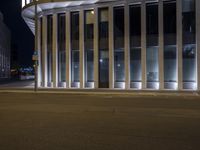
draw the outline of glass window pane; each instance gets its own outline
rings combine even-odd
[[[150,4],[146,4],[146,22],[147,38],[147,46],[157,46],[158,44],[158,4],[156,3],[148,3]]]
[[[146,20],[147,36],[147,40],[146,57],[147,77],[147,88],[151,88],[156,89],[158,88],[159,77],[159,73],[158,56],[158,3],[151,3],[146,5]]]
[[[142,75],[141,72],[142,74],[141,69],[141,48],[132,48],[130,52],[130,59],[131,57],[130,62],[131,73],[130,71],[131,82],[141,82],[142,78],[141,80]],[[137,88],[139,88],[138,86]]]
[[[158,47],[148,47],[147,50],[147,82],[158,82],[159,77],[158,74],[159,76],[158,71]]]
[[[177,57],[176,38],[176,15],[173,14],[176,14],[176,2],[175,0],[173,1],[168,1],[164,2],[163,6],[164,26],[164,79],[165,85],[163,86],[167,89],[176,89],[177,87]]]
[[[141,6],[139,5],[132,5],[134,6],[130,6],[130,43],[131,47],[141,47]]]
[[[66,30],[65,23],[65,14],[59,14],[58,17],[58,81],[61,82],[65,82],[66,80],[66,53],[65,49],[66,38],[65,34]]]
[[[182,4],[183,30],[183,88],[186,89],[194,89],[196,86],[196,25],[195,27],[196,21],[196,17],[195,12],[196,14],[195,7],[195,0],[182,0]]]
[[[72,85],[70,86],[75,87],[79,87],[78,81],[79,82],[80,82],[79,69],[79,64],[80,66],[79,61],[79,12],[72,12],[71,15],[71,79]]]
[[[99,88],[109,88],[109,50],[108,39],[109,33],[108,28],[109,30],[108,23],[108,8],[100,8],[99,11]]]
[[[177,60],[176,45],[168,45],[164,46],[164,80],[166,83],[169,82],[175,82],[176,84],[177,80]]]
[[[183,82],[195,82],[196,78],[196,57],[195,59],[196,55],[195,57],[196,53],[196,45],[194,44],[187,44],[189,45],[184,45],[183,50]]]
[[[140,88],[139,84],[137,83],[140,83],[142,79],[141,70],[141,6],[139,5],[132,5],[134,6],[130,6],[130,72],[131,88]]]
[[[79,65],[79,51],[72,51],[72,55],[71,60],[72,58],[72,65],[71,63],[72,67],[71,69],[72,69],[71,73],[72,71],[72,81],[75,82],[79,82],[79,68],[80,70]],[[71,85],[75,85],[77,84],[73,84]]]
[[[41,82],[41,86],[43,86],[42,82],[43,84],[43,70],[44,72],[43,63],[43,20],[41,16],[40,21],[40,65],[39,63],[40,67],[40,74]]]
[[[47,16],[47,74],[48,86],[51,86],[52,80],[52,72],[53,74],[52,69],[53,71],[52,66],[53,66],[52,63],[52,50],[53,34],[53,19],[52,15],[48,15],[50,16]]]
[[[92,87],[91,82],[94,82],[94,51],[93,53],[94,47],[93,49],[94,45],[94,11],[92,10],[87,10],[86,12],[85,10],[84,27],[85,35],[84,39],[85,47],[85,83],[85,87]]]
[[[125,77],[124,60],[124,7],[115,7],[114,10],[114,75],[115,87],[118,88],[122,88],[123,86],[123,84],[121,83],[116,83],[119,82],[125,82]]]

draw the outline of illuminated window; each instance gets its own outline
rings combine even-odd
[[[141,6],[139,5],[132,5],[134,6],[130,6],[130,72],[131,88],[140,88],[139,84],[137,83],[141,83],[142,78],[141,71]]]
[[[164,33],[164,75],[165,89],[176,89],[177,77],[177,52],[176,43],[177,45],[176,38],[176,15],[173,14],[176,14],[176,1],[165,1],[163,7]]]
[[[146,57],[147,77],[147,88],[157,89],[157,84],[159,80],[159,76],[158,57],[158,3],[152,3],[146,5],[146,21],[147,39]]]
[[[92,87],[91,81],[92,82],[94,82],[94,51],[94,11],[92,10],[87,10],[89,11],[85,11],[84,22],[85,33],[84,35],[85,51],[85,87]]]

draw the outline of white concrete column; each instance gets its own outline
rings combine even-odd
[[[114,39],[113,35],[114,37],[113,27],[114,29],[113,22],[113,6],[110,6],[108,12],[109,10],[109,88],[112,89],[114,88],[114,55],[113,57],[114,53],[114,40],[112,39]]]
[[[85,65],[84,56],[85,55],[84,48],[84,11],[82,10],[80,10],[79,19],[79,37],[80,53],[79,52],[80,57],[79,55],[80,61],[80,88],[84,88],[85,86],[85,73],[84,75],[85,70],[85,66],[84,63]]]
[[[94,88],[98,88],[99,86],[99,38],[98,38],[99,36],[98,27],[99,29],[98,24],[98,8],[94,8]]]
[[[146,81],[147,83],[146,74],[146,7],[145,0],[143,0],[141,6],[141,28],[142,32],[141,37],[141,52],[142,50],[141,54],[142,52],[141,56],[142,72],[142,89],[146,89]]]
[[[52,66],[53,70],[52,70],[53,72],[53,78],[52,76],[53,82],[53,86],[54,88],[58,87],[58,37],[57,33],[58,29],[57,25],[58,21],[57,22],[58,18],[58,16],[59,15],[55,14],[53,16],[53,43],[52,47],[53,47],[52,51],[53,57],[52,56],[53,60],[52,59],[53,64],[52,62],[53,68]]]
[[[200,0],[196,0],[196,37],[197,49],[196,47],[197,53],[197,58],[196,56],[197,64],[197,87],[199,92],[200,90]]]
[[[164,22],[163,15],[163,0],[159,0],[159,14],[158,12],[159,16],[159,57],[158,55],[159,59],[159,86],[160,90],[163,90],[164,88],[164,31],[163,27],[164,29],[163,20]]]
[[[66,87],[69,88],[71,87],[71,42],[70,38],[71,38],[70,26],[71,22],[70,17],[70,12],[66,12]]]
[[[37,27],[38,31],[37,30],[38,34],[37,32],[38,39],[37,37],[38,42],[37,43],[38,57],[38,87],[41,87],[42,80],[42,76],[41,76],[43,71],[42,68],[41,64],[42,66],[42,60],[41,56],[42,58],[41,51],[42,53],[41,46],[41,21],[39,17],[38,19],[38,29]]]
[[[178,67],[178,90],[182,90],[183,88],[183,74],[182,76],[183,72],[183,64],[182,49],[183,48],[182,43],[182,0],[177,0],[177,47],[178,51],[177,55],[178,53],[177,59],[178,65],[177,69]]]
[[[43,86],[46,87],[47,87],[47,16],[43,16],[42,18],[43,22],[42,26],[43,30],[42,28],[43,35],[42,33],[43,37],[42,42],[42,62],[43,68],[42,66],[43,70],[43,78],[42,76]]]
[[[125,5],[125,22],[124,27],[125,25],[125,39],[124,37],[125,43],[125,88],[128,89],[130,88],[130,33],[129,29],[130,31],[129,18],[129,6],[127,2]]]

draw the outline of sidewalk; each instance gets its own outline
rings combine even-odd
[[[23,88],[24,87],[18,88],[14,88],[0,88],[0,93],[42,93],[46,94],[50,93],[57,94],[84,95],[92,95],[106,96],[125,97],[132,97],[155,96],[164,96],[171,97],[175,96],[182,97],[199,97],[200,100],[200,95],[198,92],[188,91],[148,91],[142,90],[144,91],[126,90],[117,90],[99,89],[67,89],[43,88],[39,88],[37,92],[35,92],[33,87],[29,87]]]
[[[79,89],[55,88],[39,88],[37,92],[38,93],[46,93],[65,94],[85,95],[94,95],[113,96],[127,97],[134,96],[200,96],[200,93],[197,91],[178,91],[164,90],[160,91],[146,90],[133,90],[113,89]],[[35,93],[34,88],[34,81],[30,80],[24,81],[14,80],[16,81],[5,82],[1,84],[1,81],[0,84],[0,92],[6,92],[25,93]]]
[[[34,86],[34,81],[32,80],[26,80],[22,81],[18,79],[12,79],[8,80],[0,81],[0,89],[7,88],[11,89],[14,88],[33,88]]]

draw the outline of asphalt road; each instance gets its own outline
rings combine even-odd
[[[194,96],[142,96],[133,96],[95,95],[58,94],[44,93],[6,93],[2,92],[0,95],[0,150],[200,150],[200,97]]]

